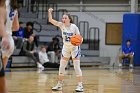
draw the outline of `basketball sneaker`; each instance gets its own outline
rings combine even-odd
[[[37,67],[40,69],[44,69],[44,66],[41,65],[43,64],[37,63]]]
[[[119,65],[120,69],[122,66],[122,64],[120,62]]]
[[[61,91],[62,90],[63,82],[62,81],[58,81],[57,85],[56,86],[52,88],[52,90],[57,91]]]
[[[131,64],[130,63],[129,68],[133,68],[133,65]]]
[[[75,90],[77,92],[83,92],[84,91],[83,86],[82,84],[78,84]]]

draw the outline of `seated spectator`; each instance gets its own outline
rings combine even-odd
[[[48,50],[48,55],[50,55],[50,60],[52,63],[56,62],[57,64],[60,57],[61,53],[60,55],[61,51],[61,49],[59,45],[59,39],[57,38],[53,38],[51,43],[49,44],[48,48],[47,52]]]
[[[34,42],[37,48],[38,46],[38,42],[37,37],[33,32],[33,23],[31,22],[27,22],[26,26],[24,30],[24,38],[27,38],[28,39],[31,35],[34,36]]]
[[[45,46],[41,46],[39,53],[39,59],[41,63],[41,65],[42,63],[44,67],[53,68],[59,68],[59,64],[55,63],[53,63],[49,62],[48,56],[46,52],[46,47]]]
[[[131,41],[129,40],[126,41],[126,46],[123,47],[122,52],[123,53],[119,56],[119,60],[120,64],[119,62],[119,67],[122,67],[122,59],[127,58],[131,59],[130,60],[130,64],[129,67],[132,68],[133,68],[133,57],[134,53],[133,49],[131,45]]]
[[[24,41],[23,46],[21,50],[20,55],[24,55],[29,57],[33,59],[36,63],[38,68],[44,69],[44,68],[41,63],[40,63],[38,54],[35,50],[34,40],[34,36],[31,35],[27,41]]]
[[[19,22],[19,26],[20,26],[18,31],[14,32],[13,33],[13,38],[17,49],[21,49],[24,37],[24,32],[23,23],[21,22]]]
[[[24,33],[23,22],[19,22],[19,30],[13,33],[14,35],[15,36],[24,38]]]

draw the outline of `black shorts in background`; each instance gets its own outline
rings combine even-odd
[[[47,62],[42,65],[46,68],[59,68],[60,64],[56,63]]]

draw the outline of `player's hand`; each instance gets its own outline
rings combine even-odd
[[[49,7],[48,12],[52,13],[53,9],[54,8],[50,8]]]

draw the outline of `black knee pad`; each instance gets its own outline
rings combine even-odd
[[[4,77],[5,75],[3,66],[0,70],[0,77]]]
[[[2,57],[0,52],[0,77],[1,77],[5,76],[4,69],[2,62]]]

